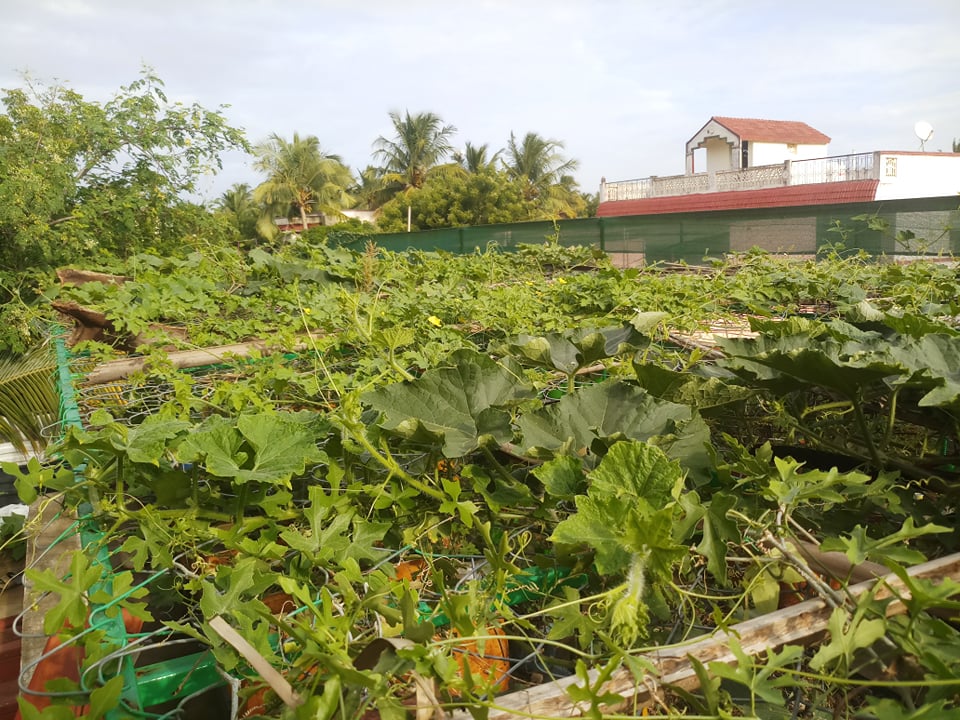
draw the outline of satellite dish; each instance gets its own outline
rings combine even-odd
[[[928,122],[924,121],[920,121],[915,124],[914,129],[916,136],[920,139],[921,145],[921,151],[925,150],[924,144],[932,138],[934,131],[933,126]]]

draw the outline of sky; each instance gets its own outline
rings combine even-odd
[[[596,193],[602,176],[611,181],[684,173],[684,145],[713,115],[803,121],[831,137],[830,155],[877,150],[920,150],[913,126],[922,119],[935,128],[926,149],[950,151],[953,138],[960,138],[960,3],[955,0],[695,0],[340,0],[0,0],[0,88],[23,87],[25,72],[36,82],[65,83],[89,100],[106,101],[148,66],[163,80],[168,98],[222,111],[255,144],[270,135],[316,135],[324,152],[337,154],[355,171],[373,163],[372,145],[379,136],[393,138],[388,112],[433,112],[458,129],[452,143],[505,147],[511,134],[533,132],[564,144],[563,154],[579,163],[575,176],[582,190]],[[238,153],[224,157],[224,171],[201,182],[201,199],[213,200],[234,182],[260,183],[248,157]]]

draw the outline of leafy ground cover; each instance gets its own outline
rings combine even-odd
[[[827,633],[815,645],[779,647],[774,636],[767,654],[701,666],[699,690],[663,687],[646,713],[706,717],[950,717],[960,698],[956,581],[911,580],[906,614],[886,616],[890,599],[871,592],[852,599],[845,588],[878,568],[894,572],[956,551],[960,342],[957,271],[945,263],[890,264],[828,254],[815,262],[786,261],[756,252],[693,268],[616,269],[589,249],[545,246],[459,257],[414,251],[393,255],[370,245],[363,254],[322,246],[132,259],[120,270],[130,281],[63,288],[59,296],[105,313],[117,335],[154,334],[145,370],[107,387],[78,385],[84,428],[69,428],[59,446],[63,468],[34,468],[17,482],[25,501],[39,490],[87,515],[96,539],[66,579],[29,571],[32,582],[62,597],[46,625],[87,648],[80,689],[61,687],[60,703],[90,702],[90,715],[132,703],[115,663],[117,645],[90,618],[124,611],[147,624],[141,644],[188,640],[210,649],[220,670],[241,680],[238,692],[248,717],[401,717],[417,704],[419,717],[460,707],[479,717],[496,710],[498,694],[576,675],[569,697],[597,717],[611,701],[597,680],[624,666],[643,684],[657,672],[641,655],[775,610],[804,597],[824,597],[834,610]],[[175,369],[170,351],[238,342],[265,337],[275,350],[189,373]],[[285,700],[215,628],[223,618],[291,685]],[[90,341],[73,349],[90,363],[116,357],[114,347]],[[742,327],[737,337],[696,335],[717,325]],[[94,552],[112,556],[109,593]]]

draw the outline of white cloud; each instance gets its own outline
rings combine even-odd
[[[511,132],[533,131],[565,142],[568,153],[579,160],[582,187],[593,190],[602,175],[610,179],[682,172],[684,142],[713,114],[803,120],[834,137],[833,152],[912,146],[912,124],[921,116],[935,124],[940,139],[960,134],[960,98],[954,87],[960,49],[954,38],[960,11],[950,0],[772,3],[761,0],[524,0],[487,0],[458,3],[447,0],[368,0],[364,3],[233,0],[7,0],[0,53],[0,88],[20,85],[16,70],[27,69],[42,79],[60,78],[91,99],[105,99],[136,77],[143,62],[155,69],[172,97],[210,107],[229,103],[228,118],[258,141],[271,132],[313,134],[356,169],[369,164],[372,141],[389,131],[388,110],[433,111],[460,129],[456,140],[503,146]],[[219,186],[257,179],[243,162],[231,160]]]

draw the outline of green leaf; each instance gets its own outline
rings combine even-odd
[[[140,424],[129,428],[126,432],[125,437],[115,434],[111,436],[111,443],[115,449],[125,452],[132,462],[145,463],[157,466],[171,444],[171,441],[192,425],[188,422],[168,419],[161,415],[150,415]]]
[[[541,367],[551,368],[568,375],[575,373],[579,368],[585,366],[582,355],[578,347],[567,338],[559,334],[549,334],[545,336],[531,336],[522,334],[508,346],[510,352],[520,355],[520,359]]]
[[[925,703],[917,707],[908,707],[901,701],[887,698],[881,699],[870,697],[867,705],[861,713],[863,717],[868,717],[874,720],[953,720],[956,716],[956,706],[952,701],[943,699],[930,703]]]
[[[631,318],[630,323],[634,329],[641,333],[648,334],[659,326],[665,320],[670,316],[666,313],[661,311],[646,311],[642,312],[638,312]]]
[[[273,412],[254,415],[241,415],[234,424],[222,418],[206,422],[180,445],[177,452],[179,459],[186,461],[203,460],[206,471],[215,476],[229,478],[237,484],[258,483],[269,485],[288,483],[293,475],[303,473],[308,463],[319,462],[323,457],[316,446],[316,433],[306,425]]]
[[[542,482],[547,493],[559,498],[569,499],[586,491],[586,479],[581,458],[568,455],[561,455],[542,464],[533,471],[534,476]]]
[[[495,513],[505,506],[514,506],[536,502],[532,492],[527,484],[514,480],[509,481],[497,472],[489,473],[481,465],[471,464],[464,467],[461,471],[461,478],[472,482],[473,489],[483,497],[491,511]]]
[[[654,508],[659,509],[671,502],[673,491],[683,482],[683,473],[678,463],[669,459],[661,449],[642,442],[626,441],[614,444],[596,469],[587,475],[591,486],[587,494],[603,493],[627,502],[634,498],[642,498]]]
[[[738,500],[736,496],[721,492],[715,493],[707,504],[702,504],[699,495],[694,491],[681,494],[679,502],[685,513],[684,518],[677,524],[674,536],[678,543],[685,541],[696,525],[702,523],[701,532],[701,540],[696,548],[707,560],[707,570],[723,585],[727,585],[727,542],[739,542],[743,538],[736,523],[727,517],[727,512],[737,506]]]
[[[721,338],[717,341],[730,357],[720,360],[718,364],[750,382],[780,394],[786,394],[796,391],[799,384],[828,388],[847,398],[854,398],[865,388],[891,377],[904,374],[905,369],[889,355],[887,342],[877,338],[873,343],[841,342],[829,336],[815,338],[806,333],[777,337],[764,336],[749,339],[733,338]]]
[[[507,345],[507,350],[529,364],[557,370],[569,376],[579,370],[603,359],[646,345],[648,341],[635,326],[629,324],[599,329],[585,328],[536,336],[522,334]]]
[[[803,654],[803,647],[787,645],[778,652],[767,651],[766,663],[756,662],[744,652],[738,638],[729,635],[728,645],[737,660],[733,665],[717,662],[710,662],[708,666],[711,672],[715,675],[745,686],[751,694],[751,708],[755,708],[757,698],[781,708],[784,704],[782,688],[796,685],[791,675],[777,675],[780,670],[792,667]]]
[[[755,394],[753,389],[739,385],[732,385],[717,377],[705,377],[689,372],[679,372],[656,365],[641,362],[634,360],[633,366],[640,385],[652,395],[660,399],[697,408],[700,413],[706,415],[708,411],[742,401]]]
[[[622,437],[645,441],[660,436],[658,443],[667,454],[683,463],[686,467],[703,471],[711,464],[704,446],[709,440],[709,430],[697,413],[687,406],[658,400],[639,387],[619,381],[608,381],[585,387],[540,410],[522,415],[518,420],[524,447],[559,451],[572,441],[571,450],[579,456],[592,449],[596,440],[607,441]]]
[[[505,409],[533,396],[533,388],[523,380],[521,372],[508,362],[499,363],[486,356],[471,350],[459,350],[450,357],[451,366],[429,370],[413,382],[398,383],[363,395],[363,401],[382,413],[381,427],[411,440],[441,444],[443,454],[447,457],[461,457],[477,449],[488,436],[499,444],[512,439],[511,416]]]
[[[596,551],[596,569],[602,574],[618,572],[630,566],[635,554],[647,555],[654,548],[666,554],[665,561],[668,565],[674,561],[674,544],[661,536],[664,530],[670,536],[672,528],[672,510],[667,510],[662,518],[658,512],[671,502],[673,490],[683,481],[683,474],[678,464],[669,460],[659,448],[635,441],[624,441],[614,445],[597,468],[588,476],[590,483],[587,496],[576,496],[576,512],[558,524],[550,538],[551,542],[575,545],[586,544]]]
[[[918,386],[929,391],[916,403],[922,407],[960,406],[960,338],[954,335],[938,334],[928,334],[917,340],[891,344],[889,352],[894,358],[910,371],[909,378],[899,380],[913,386]]]
[[[34,704],[22,694],[16,697],[22,720],[76,720],[77,717],[74,706],[53,704],[46,707],[42,710],[38,710]]]
[[[768,479],[764,493],[778,504],[792,506],[807,503],[825,504],[828,508],[834,503],[845,503],[851,494],[866,494],[867,490],[860,490],[868,487],[872,478],[868,475],[854,471],[842,474],[835,467],[826,471],[814,469],[802,472],[803,464],[791,458],[773,457],[777,475]]]
[[[886,621],[880,618],[864,619],[860,613],[856,613],[850,618],[845,608],[839,607],[834,609],[828,622],[829,642],[821,644],[817,652],[810,661],[810,666],[817,671],[825,669],[827,665],[836,660],[842,660],[845,667],[849,668],[856,650],[870,646],[885,634]]]
[[[111,710],[117,707],[124,684],[124,675],[118,675],[109,680],[103,685],[93,690],[90,694],[90,701],[88,710],[86,716],[87,720],[97,720],[103,717]]]
[[[26,576],[38,591],[56,593],[61,600],[49,610],[44,618],[44,632],[48,635],[56,635],[68,625],[74,628],[82,628],[87,619],[88,605],[86,598],[88,591],[100,581],[104,573],[100,566],[89,561],[83,551],[77,550],[71,554],[70,571],[66,578],[62,578],[51,569],[39,570],[32,568],[26,569]]]
[[[589,647],[594,638],[595,633],[602,625],[601,619],[588,612],[583,612],[581,605],[577,601],[580,597],[580,591],[572,587],[565,586],[561,589],[564,595],[563,600],[557,600],[545,611],[553,620],[547,638],[553,640],[562,640],[570,636],[575,636],[581,648]]]
[[[770,571],[768,563],[759,562],[747,572],[748,589],[750,600],[756,615],[763,615],[774,611],[778,608],[781,592],[780,582]]]
[[[950,528],[929,523],[916,528],[912,517],[907,517],[899,531],[878,540],[870,538],[865,527],[856,525],[847,538],[826,538],[821,545],[823,551],[843,551],[854,566],[869,559],[881,563],[889,561],[899,564],[915,564],[926,560],[923,554],[905,547],[909,540],[926,535],[953,532]]]
[[[48,443],[42,429],[56,419],[60,402],[52,379],[56,364],[49,345],[34,349],[23,355],[16,356],[8,353],[0,353],[0,441],[12,443],[20,452],[25,453],[28,445],[39,450]]]
[[[948,577],[939,578],[935,581],[911,576],[904,567],[897,564],[891,564],[890,569],[902,581],[909,592],[901,595],[901,599],[908,610],[911,618],[919,616],[922,611],[935,607],[948,609],[954,611],[960,611],[960,600],[955,599],[960,595],[960,583]]]
[[[226,583],[226,588],[221,593],[214,583],[204,583],[202,596],[199,604],[205,618],[209,618],[226,613],[236,613],[244,604],[245,600],[256,586],[259,562],[254,557],[243,557],[232,566],[221,565],[218,569],[217,578],[217,584]]]

